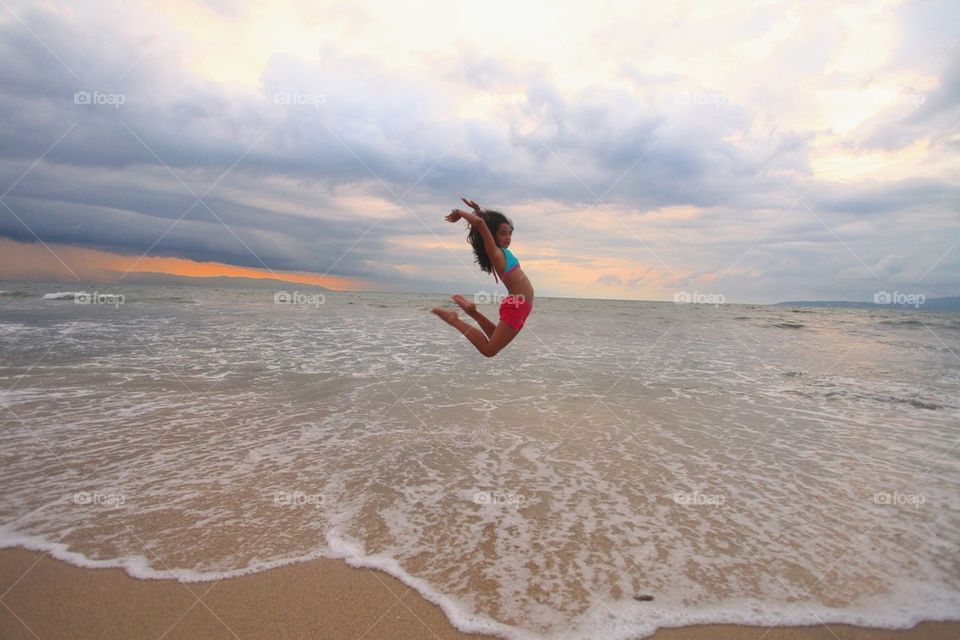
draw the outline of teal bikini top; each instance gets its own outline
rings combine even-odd
[[[520,267],[519,261],[513,253],[507,248],[500,247],[504,254],[506,259],[506,264],[504,272],[504,276],[508,274],[516,268]],[[493,271],[496,282],[499,282],[495,268]]]
[[[509,273],[514,268],[519,266],[519,261],[511,251],[507,248],[501,248],[505,255],[506,259],[506,265],[505,269],[504,274]]]

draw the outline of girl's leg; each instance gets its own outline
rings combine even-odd
[[[476,347],[478,351],[486,357],[493,357],[511,341],[517,335],[517,331],[504,322],[500,322],[489,339],[478,329],[460,320],[456,311],[433,308],[431,311],[452,326],[456,328]]]
[[[459,306],[472,318],[478,323],[488,338],[492,338],[496,325],[476,309],[476,305],[465,298],[464,296],[458,294],[452,296],[452,300]]]

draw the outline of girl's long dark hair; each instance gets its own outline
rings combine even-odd
[[[471,225],[467,238],[473,249],[475,260],[479,265],[482,271],[489,273],[493,273],[493,269],[491,260],[486,251],[483,237],[481,233],[478,229]],[[478,214],[485,222],[488,228],[494,236],[502,223],[508,223],[513,229],[513,224],[505,215],[500,212],[492,210],[484,210]]]

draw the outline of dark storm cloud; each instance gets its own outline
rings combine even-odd
[[[434,234],[451,238],[440,218],[462,193],[499,206],[552,200],[572,211],[601,203],[622,218],[599,231],[574,216],[517,221],[530,244],[575,248],[588,239],[608,256],[642,256],[651,265],[650,250],[677,271],[694,256],[714,265],[697,273],[721,271],[747,249],[742,265],[763,273],[792,273],[793,282],[828,281],[828,268],[866,270],[858,261],[897,277],[922,271],[891,255],[909,253],[864,223],[907,213],[915,223],[935,225],[957,201],[957,186],[929,178],[849,185],[813,181],[808,154],[817,131],[771,127],[764,137],[747,136],[770,89],[757,88],[757,104],[735,104],[717,87],[677,87],[677,75],[625,75],[651,91],[643,101],[623,89],[598,86],[563,93],[541,65],[517,66],[475,49],[436,62],[436,77],[470,87],[498,104],[492,119],[456,118],[456,106],[435,78],[392,72],[374,59],[349,56],[327,42],[319,60],[310,63],[288,55],[273,55],[261,73],[261,92],[219,84],[190,72],[169,32],[147,39],[125,31],[126,16],[104,11],[55,12],[24,4],[15,18],[0,22],[0,185],[18,218],[0,208],[0,236],[80,245],[139,255],[156,243],[150,253],[279,270],[305,270],[439,288],[442,281],[415,281],[393,268],[392,263],[469,271],[471,256],[409,249],[403,239]],[[956,131],[960,55],[952,55],[944,68],[941,85],[920,107],[893,120],[863,144],[899,146],[932,129],[943,137]],[[393,208],[388,218],[348,209],[342,196],[376,197]],[[652,219],[643,212],[678,206],[703,207],[701,216]],[[76,104],[74,95],[122,96],[122,104]],[[600,284],[635,286],[640,281],[606,273],[597,277]],[[234,3],[220,1],[211,9],[226,17],[238,15]],[[797,208],[751,249],[751,244],[791,206]],[[783,264],[795,264],[801,252],[809,268],[778,271]],[[816,216],[795,201],[811,186],[805,201]],[[767,287],[766,276],[754,278],[757,287]],[[835,257],[818,261],[817,250]]]
[[[960,185],[952,185],[943,181],[926,178],[907,178],[891,182],[862,186],[855,190],[834,184],[821,185],[807,200],[819,211],[842,213],[855,215],[868,216],[877,221],[882,214],[896,213],[901,214],[942,210],[948,210],[960,203]]]

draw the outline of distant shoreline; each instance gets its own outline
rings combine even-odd
[[[776,303],[771,306],[827,307],[832,308],[859,308],[880,310],[935,311],[960,311],[960,296],[953,297],[921,298],[912,303],[895,303],[844,301],[787,301]]]
[[[55,287],[119,287],[123,285],[144,286],[160,286],[210,288],[267,289],[272,290],[297,288],[338,294],[403,295],[443,296],[450,292],[347,290],[334,290],[326,287],[268,278],[260,279],[227,276],[195,277],[168,276],[164,274],[148,274],[158,278],[128,278],[122,283],[82,281],[29,281],[0,279],[0,283],[43,285]],[[865,301],[830,300],[795,300],[770,303],[736,302],[723,302],[719,306],[797,307],[852,308],[883,310],[927,311],[960,311],[960,296],[924,298],[920,305],[904,304],[884,304]],[[541,295],[539,299],[572,300],[589,300],[601,302],[630,302],[660,304],[677,304],[672,300],[651,300],[620,298],[587,298]],[[701,306],[715,306],[709,303]]]

